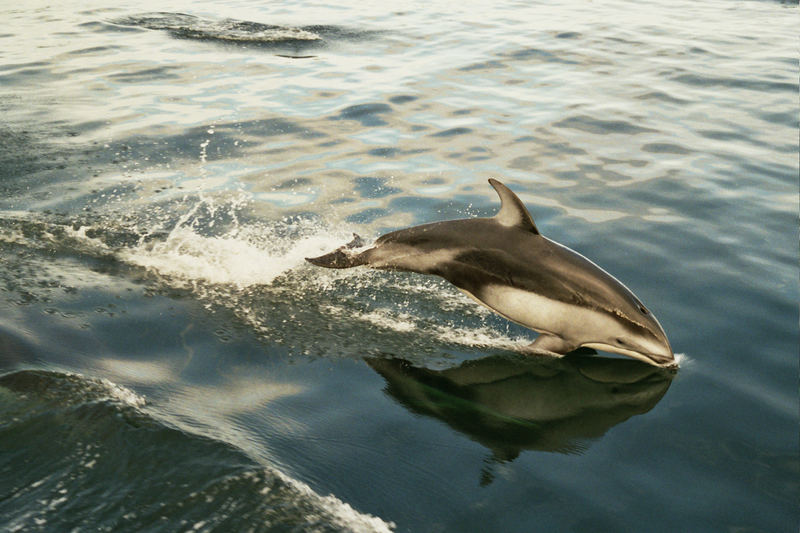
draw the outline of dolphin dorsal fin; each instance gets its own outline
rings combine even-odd
[[[540,234],[530,214],[518,196],[502,183],[497,180],[490,178],[489,183],[495,189],[499,196],[501,201],[501,207],[494,219],[503,226],[512,227],[518,227],[536,234]]]

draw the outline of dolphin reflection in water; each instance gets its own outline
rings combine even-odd
[[[587,448],[592,440],[601,437],[611,428],[634,416],[650,411],[666,393],[675,372],[632,360],[588,357],[576,355],[561,359],[528,357],[514,354],[492,356],[464,362],[460,366],[439,370],[416,367],[403,359],[365,358],[366,363],[386,380],[386,393],[410,411],[438,419],[492,451],[491,464],[512,461],[524,450],[566,453],[580,453]],[[492,481],[492,471],[483,470],[482,485]]]
[[[348,268],[363,265],[373,268],[413,272],[443,277],[476,301],[512,321],[539,332],[539,336],[530,347],[531,352],[560,356],[582,347],[618,353],[659,366],[676,366],[674,355],[666,334],[655,317],[627,287],[582,255],[541,235],[532,218],[520,199],[500,181],[489,179],[501,199],[501,207],[497,216],[437,222],[392,232],[378,238],[372,247],[362,251],[358,249],[362,244],[358,237],[351,243],[325,255],[306,259],[314,265],[330,268]]]

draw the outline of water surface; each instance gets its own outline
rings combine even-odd
[[[798,519],[797,360],[798,87],[795,5],[775,2],[653,2],[417,3],[394,9],[353,3],[258,6],[239,1],[156,4],[94,2],[54,6],[40,2],[1,7],[0,55],[0,524],[10,531],[108,530],[311,531],[795,531]],[[411,224],[493,214],[499,205],[488,178],[499,178],[520,194],[543,233],[591,258],[629,286],[657,314],[682,362],[676,375],[608,354],[539,361],[518,353],[536,334],[486,312],[443,281],[409,274],[316,269],[302,260],[338,247],[357,233],[368,239]]]

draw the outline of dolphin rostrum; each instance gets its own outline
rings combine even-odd
[[[330,268],[348,268],[363,265],[373,268],[413,272],[443,277],[469,296],[507,319],[541,333],[529,348],[534,352],[562,355],[582,347],[617,353],[660,366],[675,366],[674,354],[664,331],[654,316],[627,287],[582,255],[541,235],[524,204],[508,187],[494,179],[489,179],[501,199],[501,208],[494,217],[435,222],[392,232],[379,237],[372,247],[360,252],[358,248],[364,245],[358,237],[351,243],[325,255],[306,260],[315,265]]]

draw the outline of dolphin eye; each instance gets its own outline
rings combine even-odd
[[[627,345],[625,341],[620,338],[617,338],[616,341],[617,344],[621,346],[625,346]]]

